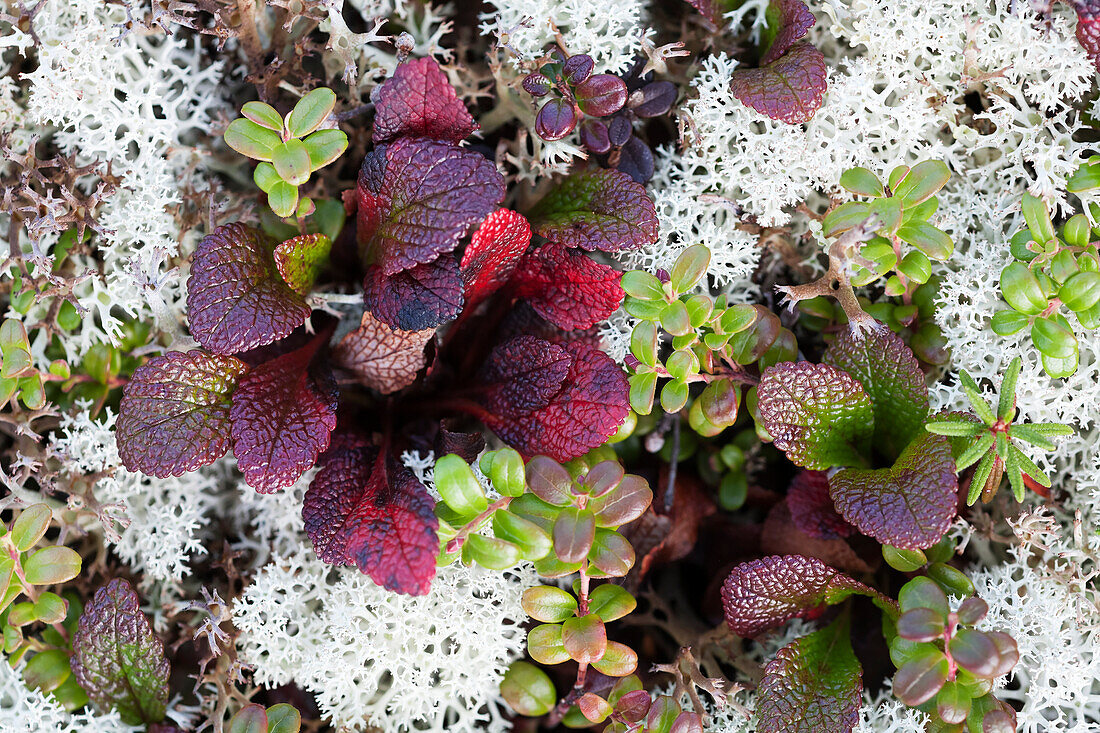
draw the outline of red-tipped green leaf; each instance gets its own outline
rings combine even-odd
[[[463,284],[456,260],[449,253],[432,262],[386,276],[380,266],[368,266],[364,282],[364,299],[367,310],[379,320],[392,328],[410,331],[433,329],[457,316],[463,308]]]
[[[874,408],[875,434],[874,441],[876,449],[892,458],[898,455],[915,437],[924,433],[923,426],[928,413],[929,401],[925,378],[913,353],[901,338],[890,329],[880,328],[858,338],[852,335],[851,329],[844,329],[824,354],[822,361],[845,372],[858,381],[870,398]]]
[[[871,588],[826,565],[817,559],[799,555],[774,555],[743,563],[735,567],[724,583],[722,589],[723,606],[727,623],[733,632],[742,637],[755,636],[824,605],[836,604],[854,594],[877,597],[878,593]]]
[[[213,355],[200,350],[187,352],[173,352],[153,358],[135,371],[123,391],[116,431],[116,439],[120,458],[127,469],[162,478],[181,475],[213,462],[226,453],[230,446],[230,401],[238,381],[248,370],[247,365],[234,357]]]
[[[848,733],[858,724],[862,690],[862,669],[852,650],[848,620],[843,616],[825,628],[798,639],[780,650],[767,665],[757,693],[756,715],[760,733]]]
[[[570,460],[602,444],[619,429],[628,412],[628,387],[626,378],[617,364],[601,351],[583,342],[575,341],[564,345],[571,358],[568,372],[561,388],[544,407],[528,411],[504,404],[501,399],[494,403],[501,411],[481,416],[488,426],[510,445],[526,455],[544,454],[561,461]]]
[[[902,453],[892,467],[884,469],[845,469],[830,477],[830,492],[837,509],[844,518],[862,532],[886,544],[905,549],[922,549],[932,546],[941,539],[955,517],[958,485],[950,442],[943,436],[926,433],[913,441]]]
[[[584,254],[569,251],[559,244],[551,243],[537,248],[524,255],[512,277],[511,285],[515,296],[526,300],[539,315],[565,330],[583,330],[602,322],[616,310],[622,302],[624,294],[620,284],[621,273],[613,268],[596,262]]]
[[[293,484],[329,445],[330,434],[336,424],[337,393],[331,380],[316,379],[309,371],[316,352],[327,342],[330,331],[326,330],[305,346],[260,365],[243,377],[233,397],[231,412],[234,455],[248,485],[262,493],[270,493]]]
[[[442,254],[453,251],[469,229],[489,215],[504,197],[504,179],[493,164],[481,154],[446,143],[416,138],[400,138],[369,153],[363,163],[358,182],[357,237],[366,262],[379,265],[387,275],[432,261]]]
[[[464,251],[460,265],[464,286],[464,292],[468,307],[474,307],[502,286],[511,275],[530,242],[531,228],[526,218],[516,212],[506,209],[499,209],[488,216],[481,224]]]
[[[276,341],[300,326],[310,314],[310,309],[301,295],[289,286],[280,275],[273,254],[276,243],[263,233],[239,223],[231,223],[218,228],[199,243],[194,255],[187,287],[187,303],[191,333],[199,343],[214,353],[231,354]]]
[[[731,90],[740,101],[767,117],[790,124],[797,124],[809,121],[821,106],[826,88],[826,66],[823,54],[807,40],[794,44],[784,55],[759,68],[737,69],[732,73]]]
[[[308,295],[321,269],[327,261],[332,245],[331,241],[325,234],[306,234],[289,239],[277,245],[274,251],[274,258],[278,271],[285,282],[300,295]]]
[[[415,381],[417,374],[426,364],[425,345],[434,335],[434,330],[410,331],[394,330],[373,317],[369,312],[364,312],[359,328],[345,336],[333,352],[333,360],[336,365],[353,373],[360,383],[383,394],[389,394],[404,388]]]
[[[162,642],[157,637],[140,608],[140,599],[126,580],[115,579],[97,590],[91,602],[85,606],[72,641],[73,651],[71,662],[73,674],[90,699],[102,713],[115,709],[124,723],[133,725],[154,723],[164,719],[169,693],[168,685],[170,666]]]
[[[860,384],[852,376],[829,365],[804,362],[784,362],[770,368],[763,373],[757,392],[759,413],[763,426],[772,437],[776,446],[786,452],[788,458],[797,465],[813,470],[826,470],[835,466],[864,465],[869,450],[874,421],[874,412],[871,400]]]
[[[658,235],[658,223],[654,205],[642,185],[635,182],[627,175],[618,171],[602,169],[593,169],[572,174],[540,200],[529,214],[533,230],[545,238],[568,247],[580,247],[590,250],[616,251],[655,242]]]
[[[392,76],[376,89],[373,141],[376,145],[403,136],[424,137],[457,144],[479,128],[436,62],[432,57],[406,60],[398,65]]]

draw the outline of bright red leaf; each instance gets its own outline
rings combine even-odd
[[[628,387],[625,376],[619,366],[600,350],[582,342],[574,341],[563,345],[572,359],[568,372],[561,388],[544,407],[528,411],[491,398],[493,406],[479,417],[508,444],[528,455],[543,454],[560,461],[570,460],[604,443],[621,425],[628,412]]]
[[[656,242],[659,230],[655,207],[644,188],[623,172],[598,168],[573,173],[543,197],[529,213],[533,231],[550,240],[566,246],[613,252]]]
[[[801,41],[792,46],[786,53],[760,68],[737,69],[732,73],[731,90],[740,101],[767,117],[790,124],[798,124],[810,120],[821,106],[827,86],[827,71],[823,53],[807,41]]]
[[[232,223],[219,227],[200,242],[194,254],[188,284],[187,302],[191,334],[207,349],[217,354],[231,354],[273,342],[289,334],[306,320],[311,312],[303,297],[284,281],[277,268],[273,255],[275,242],[265,234],[240,223]]]
[[[621,273],[613,268],[596,262],[584,254],[569,251],[559,244],[551,243],[536,248],[523,256],[512,278],[511,285],[515,296],[526,300],[538,314],[559,327],[568,330],[586,329],[600,323],[617,310],[625,295],[620,285]]]
[[[1069,4],[1074,8],[1077,13],[1078,19],[1076,31],[1076,36],[1079,42],[1096,65],[1100,70],[1100,0],[1068,0]]]
[[[387,277],[379,266],[369,266],[364,280],[364,299],[367,309],[376,318],[392,328],[408,331],[421,331],[434,328],[456,317],[463,308],[463,285],[457,262],[452,255],[447,254],[426,265],[420,265]]]
[[[376,145],[404,136],[424,137],[456,144],[477,130],[478,126],[433,58],[426,57],[406,61],[398,65],[392,76],[379,86],[373,96],[376,112],[374,121],[373,140]]]
[[[488,216],[481,224],[466,247],[460,264],[467,307],[474,307],[502,286],[511,275],[530,242],[531,228],[526,218],[516,212],[506,209],[499,209]]]
[[[181,475],[213,462],[225,454],[230,446],[229,428],[231,395],[249,366],[234,357],[208,354],[200,349],[187,352],[172,352],[154,357],[136,370],[124,388],[116,430],[116,439],[120,458],[127,469],[162,478]]]
[[[387,275],[433,261],[442,254],[452,252],[471,227],[486,218],[504,197],[504,179],[493,164],[481,154],[446,143],[417,138],[401,138],[377,148],[364,159],[358,183],[357,236],[365,261],[380,266]]]
[[[330,435],[336,424],[337,393],[331,380],[317,379],[311,373],[310,367],[316,353],[326,343],[331,332],[326,330],[305,346],[260,365],[243,378],[233,396],[231,412],[234,454],[247,484],[261,493],[270,493],[293,484],[329,445]]]
[[[827,473],[818,471],[802,471],[795,478],[788,489],[787,500],[792,521],[797,528],[811,537],[819,539],[834,539],[851,536],[855,529],[837,513],[829,492],[829,483]]]

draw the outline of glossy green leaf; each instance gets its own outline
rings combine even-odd
[[[311,171],[309,155],[304,142],[293,139],[281,144],[272,151],[271,161],[277,173],[286,183],[297,186],[307,182]]]
[[[670,271],[670,283],[675,293],[683,294],[691,290],[705,275],[709,266],[711,255],[710,251],[705,245],[697,244],[688,247],[678,256]]]
[[[903,225],[898,229],[897,234],[900,239],[916,247],[931,259],[938,261],[946,261],[951,255],[954,249],[953,242],[945,232],[926,222],[912,222]]]
[[[50,692],[58,688],[70,677],[71,673],[68,654],[64,650],[56,649],[50,649],[38,652],[31,657],[23,671],[23,680],[29,688]]]
[[[476,534],[470,534],[463,545],[462,552],[463,561],[467,563],[475,563],[486,568],[496,570],[504,570],[514,567],[521,559],[520,549],[515,545],[502,539]]]
[[[268,205],[277,217],[285,218],[294,215],[297,209],[299,192],[298,187],[281,180],[272,186],[268,192]]]
[[[31,549],[44,535],[49,526],[52,516],[52,512],[48,505],[41,503],[26,507],[16,519],[11,528],[10,539],[18,551],[25,552]]]
[[[507,510],[502,509],[493,513],[492,524],[494,535],[498,538],[514,545],[519,549],[522,559],[534,561],[546,556],[552,550],[552,541],[549,534],[537,524],[514,513]]]
[[[447,454],[436,461],[434,472],[434,481],[442,500],[459,515],[475,515],[484,511],[489,504],[483,489],[470,467],[462,458],[455,454]]]
[[[552,709],[557,701],[555,688],[547,675],[537,667],[525,661],[512,662],[501,683],[500,690],[502,696],[517,713],[531,717],[544,715]]]
[[[626,589],[613,583],[604,583],[595,587],[589,594],[589,612],[598,616],[606,623],[622,618],[632,612],[637,607],[637,601]]]
[[[590,565],[601,574],[612,577],[621,577],[626,575],[634,565],[635,559],[635,553],[630,543],[621,535],[611,530],[601,528],[596,530],[588,558]]]
[[[573,595],[558,587],[545,585],[540,585],[527,589],[523,594],[521,600],[522,607],[527,615],[536,620],[548,623],[559,623],[573,616],[577,608],[577,602]]]
[[[601,673],[610,677],[622,677],[633,673],[637,670],[638,660],[636,652],[627,645],[614,641],[609,641],[601,658],[592,662],[592,666]]]
[[[265,103],[257,101],[251,101],[244,104],[241,111],[243,116],[261,126],[277,133],[281,133],[283,129],[283,118],[274,108]]]
[[[303,143],[309,158],[311,171],[315,171],[330,164],[339,158],[346,150],[348,146],[348,139],[345,133],[339,130],[329,129],[315,132],[305,139]]]
[[[241,154],[253,159],[270,162],[275,151],[282,143],[281,139],[279,134],[245,118],[239,118],[230,123],[224,135],[224,140],[229,147]]]
[[[268,721],[267,733],[299,733],[301,726],[301,716],[298,710],[290,704],[280,703],[267,708],[266,712]]]
[[[941,161],[932,160],[921,162],[914,166],[900,183],[893,187],[894,195],[902,200],[905,207],[915,206],[930,198],[946,184],[950,177],[950,169]]]
[[[305,136],[317,129],[325,120],[332,111],[336,102],[336,94],[330,89],[322,87],[313,90],[300,99],[287,117],[286,124],[288,131],[293,135],[300,138]]]
[[[51,585],[65,582],[75,577],[80,572],[81,558],[75,551],[67,547],[57,546],[40,549],[33,553],[23,564],[24,574],[27,582],[36,585]]]
[[[527,647],[529,655],[536,661],[544,665],[551,665],[558,664],[568,661],[570,657],[562,642],[562,625],[557,623],[548,623],[533,627],[529,632],[527,638]]]
[[[881,197],[885,194],[882,183],[872,171],[863,167],[854,167],[843,172],[840,177],[839,182],[842,187],[855,194],[872,197]]]

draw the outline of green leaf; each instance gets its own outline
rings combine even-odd
[[[956,470],[961,471],[978,461],[993,445],[995,438],[993,433],[987,430],[966,448],[956,459]]]
[[[248,119],[238,118],[229,125],[224,135],[224,139],[227,145],[238,153],[257,160],[270,162],[275,151],[282,143],[280,135],[273,131],[265,128]]]
[[[941,435],[955,437],[965,437],[976,436],[988,430],[988,426],[982,423],[962,419],[952,420],[943,419],[939,420],[932,420],[926,423],[925,428],[930,432]]]
[[[472,534],[467,537],[462,549],[462,560],[468,564],[475,563],[483,567],[494,570],[505,570],[513,567],[520,561],[520,552],[518,547],[511,543],[495,537],[489,537],[478,534]]]
[[[630,543],[621,535],[611,530],[601,528],[596,530],[591,549],[588,554],[589,563],[600,573],[612,577],[621,577],[626,575],[633,566],[635,561],[635,553]]]
[[[268,191],[268,205],[277,216],[283,218],[289,217],[295,214],[297,207],[299,193],[297,187],[281,180]]]
[[[1045,243],[1054,238],[1055,232],[1045,201],[1025,191],[1021,205],[1022,213],[1035,241]]]
[[[1007,309],[996,312],[991,319],[990,326],[994,333],[1001,336],[1007,336],[1017,333],[1029,324],[1029,320],[1028,316],[1014,309]]]
[[[549,534],[537,524],[521,517],[509,511],[501,509],[493,513],[492,524],[494,535],[500,539],[507,541],[518,547],[522,558],[529,561],[534,561],[546,556],[552,550],[552,541]]]
[[[1041,424],[1017,424],[1010,426],[1009,431],[1010,437],[1024,441],[1051,451],[1056,448],[1056,444],[1048,439],[1052,436],[1066,436],[1074,434],[1074,429],[1067,425],[1052,423],[1045,423]]]
[[[710,250],[704,245],[698,244],[686,248],[677,258],[670,271],[670,283],[675,293],[683,294],[691,290],[706,274],[711,256]]]
[[[830,365],[805,362],[785,362],[765,370],[757,389],[759,415],[764,427],[773,438],[776,446],[786,452],[788,458],[797,465],[813,470],[826,470],[833,467],[866,465],[874,428],[874,405],[864,389],[855,378]]]
[[[58,595],[51,592],[42,592],[33,607],[38,620],[47,624],[60,623],[65,619],[68,609],[68,602]]]
[[[998,419],[1008,422],[1014,417],[1016,409],[1015,391],[1022,364],[1021,358],[1017,355],[1010,364],[1001,383],[998,408]]]
[[[301,716],[298,710],[290,704],[280,703],[269,707],[266,711],[268,722],[267,733],[299,733],[301,726]]]
[[[881,328],[857,339],[849,329],[845,329],[825,352],[822,361],[846,373],[858,382],[873,404],[874,416],[874,446],[891,460],[897,457],[901,452],[922,430],[929,408],[929,400],[924,375],[913,353],[900,337],[889,329]]]
[[[227,727],[227,733],[267,733],[268,721],[266,711],[262,705],[253,703],[243,706],[230,720]]]
[[[303,184],[308,181],[311,172],[310,157],[304,143],[299,140],[292,139],[283,143],[272,151],[271,161],[280,177],[287,183],[295,186]]]
[[[555,688],[547,675],[537,667],[525,661],[512,662],[501,683],[500,690],[502,696],[517,713],[532,717],[544,715],[550,711],[557,702]]]
[[[897,230],[897,236],[904,241],[916,247],[931,259],[938,261],[946,261],[952,253],[954,248],[953,242],[945,232],[926,222],[911,222],[903,225]]]
[[[316,131],[303,141],[305,147],[309,157],[311,170],[315,171],[330,164],[340,157],[346,150],[348,146],[348,139],[345,133],[339,130],[331,129]]]
[[[1011,307],[1024,315],[1033,316],[1042,312],[1048,306],[1048,299],[1031,270],[1021,262],[1012,261],[1002,271],[1000,277],[1000,285],[1002,296]]]
[[[950,171],[946,164],[941,161],[932,160],[919,163],[913,167],[905,177],[894,189],[894,195],[902,200],[906,208],[917,205],[930,198],[946,184],[950,177]]]
[[[277,133],[281,133],[283,129],[283,118],[274,108],[265,103],[257,101],[251,101],[244,104],[241,111],[243,116],[261,126]]]
[[[992,426],[996,421],[996,417],[991,406],[982,394],[980,389],[977,384],[967,372],[961,371],[959,375],[960,385],[967,396],[978,418],[988,425]]]
[[[267,162],[262,162],[258,164],[253,173],[253,179],[257,186],[265,193],[270,193],[274,186],[283,181],[272,164]]]
[[[592,666],[599,672],[609,677],[620,677],[631,674],[637,670],[638,658],[636,652],[627,645],[613,641],[608,641],[604,653],[600,659],[593,661]]]
[[[80,555],[70,548],[62,546],[42,548],[33,554],[23,563],[24,575],[28,583],[35,585],[51,585],[65,582],[75,577],[80,572],[81,562]]]
[[[25,552],[32,548],[42,537],[48,528],[53,513],[45,503],[40,503],[29,506],[22,511],[11,527],[10,538],[18,551]]]
[[[485,493],[470,467],[462,458],[455,454],[448,454],[437,460],[434,471],[435,484],[443,501],[452,509],[460,515],[475,515],[484,511],[489,506]]]
[[[529,655],[540,664],[549,665],[559,664],[567,661],[571,658],[562,643],[562,625],[557,623],[536,625],[529,632],[527,638],[527,647]]]
[[[571,594],[564,590],[555,586],[539,585],[528,589],[522,595],[521,602],[524,612],[533,619],[547,623],[559,623],[573,616],[577,608],[577,601]]]
[[[276,267],[284,282],[301,295],[308,295],[322,268],[327,263],[333,242],[324,234],[306,234],[294,237],[281,243],[275,247],[273,254]]]
[[[294,136],[299,138],[304,137],[318,128],[325,120],[332,111],[336,102],[336,94],[330,89],[322,87],[311,91],[299,100],[287,118],[286,123],[288,131]]]
[[[522,458],[518,452],[511,448],[506,448],[489,452],[483,456],[481,466],[483,472],[489,477],[493,487],[503,496],[517,497],[523,494],[526,487],[525,466]]]
[[[589,612],[597,615],[606,623],[622,618],[632,612],[637,606],[637,600],[623,587],[612,583],[605,583],[595,587],[589,595]]]
[[[757,694],[756,715],[760,733],[819,733],[823,731],[851,731],[858,722],[862,690],[861,667],[852,650],[848,615],[843,615],[825,628],[798,639],[780,650],[766,667]]]
[[[663,301],[665,295],[661,281],[655,276],[645,271],[636,270],[625,272],[621,279],[621,286],[627,295],[643,300]]]
[[[881,197],[885,195],[882,183],[872,171],[863,167],[854,167],[843,172],[840,177],[839,182],[842,187],[855,194],[873,197]]]
[[[1056,313],[1049,317],[1039,317],[1032,323],[1031,338],[1036,347],[1043,355],[1056,359],[1067,359],[1077,354],[1078,348],[1077,340],[1067,320],[1059,314]]]
[[[101,711],[117,710],[123,722],[132,725],[156,723],[164,718],[168,697],[169,663],[165,655],[163,643],[157,638],[141,610],[138,596],[125,580],[115,579],[98,590],[82,614],[73,641],[72,671],[89,697]]]
[[[606,629],[602,620],[596,614],[589,614],[582,617],[574,617],[562,622],[562,642],[571,659],[581,663],[592,663],[602,658],[607,647]]]
[[[836,236],[861,224],[870,216],[870,207],[868,203],[852,201],[842,204],[828,213],[822,222],[824,235],[828,237]]]
[[[50,692],[56,689],[70,677],[71,673],[68,654],[64,650],[54,649],[37,652],[29,661],[23,672],[24,681],[29,688]]]
[[[1010,444],[1009,450],[1020,470],[1029,476],[1041,485],[1047,488],[1051,488],[1051,483],[1049,477],[1019,448],[1013,444]]]
[[[991,475],[996,457],[996,452],[987,450],[984,454],[975,471],[972,475],[967,501],[967,506],[972,506],[977,500],[981,494],[984,487]]]

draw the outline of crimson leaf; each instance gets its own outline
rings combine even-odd
[[[241,376],[248,371],[247,365],[234,357],[208,354],[200,349],[187,352],[174,352],[154,357],[135,371],[123,391],[116,431],[116,440],[120,458],[127,469],[162,478],[181,475],[213,462],[225,454],[230,446],[229,428],[231,396]]]
[[[187,301],[191,333],[199,343],[214,353],[230,354],[273,342],[289,334],[306,320],[311,312],[303,297],[286,283],[279,273],[273,254],[275,242],[265,234],[240,223],[232,223],[219,227],[200,242],[194,254],[188,285]]]
[[[392,143],[377,148],[364,159],[358,182],[357,236],[366,262],[379,265],[387,275],[432,261],[442,254],[453,251],[470,227],[487,217],[504,197],[504,178],[483,155],[450,144],[417,138],[400,138]]]
[[[793,524],[804,533],[818,539],[835,539],[850,536],[855,529],[837,513],[830,495],[828,478],[826,472],[814,471],[801,471],[790,484],[787,496],[787,502]]]
[[[404,136],[425,137],[457,144],[479,128],[435,60],[429,57],[406,61],[398,65],[392,76],[377,89],[374,96],[375,110],[373,140],[376,145]]]
[[[805,36],[809,30],[816,22],[816,18],[802,0],[771,0],[771,7],[776,8],[779,14],[778,27],[776,34],[761,61],[761,65],[765,66],[787,52],[797,41]]]
[[[415,381],[417,372],[426,365],[424,347],[434,334],[434,330],[412,331],[393,330],[367,312],[362,315],[360,327],[346,335],[333,352],[333,359],[337,365],[353,373],[362,384],[383,394],[389,394],[405,387]]]
[[[421,265],[387,276],[378,265],[369,266],[364,280],[364,299],[367,309],[380,321],[393,328],[408,331],[420,331],[434,328],[452,319],[461,312],[463,305],[463,285],[457,262],[452,255],[446,254],[430,263]]]
[[[848,617],[843,615],[828,626],[798,639],[782,648],[766,666],[757,694],[756,714],[760,733],[850,733],[858,723],[862,689],[862,669],[852,650]]]
[[[434,513],[434,503],[426,489],[407,468],[386,454],[373,449],[360,446],[331,451],[326,456],[306,495],[303,512],[305,526],[319,556],[330,562],[353,562],[376,583],[389,590],[414,595],[427,594],[435,571],[439,543],[437,535],[438,521]]]
[[[603,321],[617,309],[623,300],[624,293],[620,285],[621,274],[613,268],[596,262],[583,254],[569,251],[559,244],[549,243],[524,254],[510,282],[515,296],[526,300],[537,313],[559,327],[568,330],[587,329]]]
[[[478,416],[506,442],[526,455],[543,454],[560,461],[570,460],[604,443],[621,425],[628,412],[628,387],[625,376],[615,362],[599,349],[580,341],[562,344],[571,359],[566,377],[560,388],[543,408],[528,410],[502,399],[503,391],[488,390],[486,396],[488,409]],[[509,346],[509,342],[497,348],[493,355]]]
[[[541,236],[569,247],[581,247],[588,250],[614,251],[654,243],[658,235],[658,222],[654,205],[641,184],[635,182],[625,173],[604,168],[573,173],[541,199],[529,213],[533,230]]]
[[[274,251],[274,260],[279,273],[285,282],[300,295],[308,295],[321,269],[327,260],[333,244],[327,235],[315,233],[296,236],[277,245]]]
[[[883,469],[845,469],[830,477],[830,491],[836,507],[843,517],[861,531],[883,543],[906,549],[928,548],[940,540],[949,527],[956,513],[958,485],[950,443],[944,436],[926,433],[914,440],[902,453],[892,467]]]
[[[710,30],[714,31],[723,26],[722,10],[720,8],[717,0],[684,0],[701,14],[706,21]]]
[[[247,484],[261,493],[270,493],[293,484],[329,445],[330,435],[336,424],[337,393],[331,380],[315,379],[310,372],[310,366],[318,350],[327,343],[331,330],[326,329],[305,346],[259,365],[243,378],[234,394],[230,413],[232,420],[231,430],[237,462]]]
[[[722,589],[723,607],[727,624],[734,633],[743,637],[754,636],[816,609],[820,606],[837,604],[854,594],[867,595],[882,602],[880,595],[871,588],[813,558],[800,555],[772,555],[737,565],[724,583]]]
[[[858,338],[852,335],[851,329],[844,329],[824,354],[822,361],[847,373],[858,381],[873,403],[875,419],[874,446],[893,460],[917,436],[925,433],[924,426],[929,407],[928,391],[923,373],[913,353],[901,338],[890,329],[880,328]]]
[[[486,395],[487,406],[493,411],[528,411],[543,408],[557,395],[569,373],[572,358],[563,346],[528,335],[523,335],[514,338],[498,347],[492,352],[483,369],[482,380],[492,386]]]
[[[758,408],[761,420],[777,447],[786,452],[788,458],[797,465],[813,470],[826,470],[835,466],[864,465],[874,425],[874,415],[872,402],[860,384],[848,374],[829,365],[804,362],[783,362],[770,368],[762,375],[758,388]]]
[[[1076,36],[1080,44],[1097,67],[1100,68],[1100,0],[1068,0],[1075,10],[1078,17]]]
[[[731,79],[731,91],[740,101],[767,117],[790,124],[798,124],[810,120],[822,104],[826,86],[827,72],[823,54],[808,41],[801,41],[792,46],[786,53],[761,68],[735,69]]]
[[[508,280],[529,244],[531,237],[530,225],[524,216],[508,209],[498,209],[483,221],[466,247],[460,264],[467,307],[473,308],[498,289]]]
[[[76,679],[93,703],[103,712],[117,710],[122,721],[130,725],[150,724],[164,720],[169,692],[168,684],[170,667],[162,642],[156,636],[140,608],[140,600],[131,586],[124,579],[114,579],[96,591],[91,602],[85,606],[72,641],[71,669]]]

